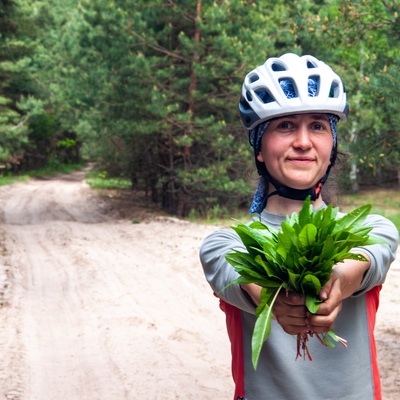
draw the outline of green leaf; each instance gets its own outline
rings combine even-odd
[[[243,243],[246,247],[249,253],[254,253],[254,249],[269,247],[274,248],[274,229],[268,227],[260,222],[254,222],[248,226],[240,222],[237,226],[232,226],[232,228],[239,236]]]
[[[238,271],[244,269],[251,269],[256,275],[255,276],[263,277],[264,270],[258,265],[254,258],[247,253],[242,252],[238,251],[234,251],[226,255],[226,260]]]
[[[320,224],[321,228],[323,226],[331,225],[332,223],[336,224],[336,216],[339,210],[339,208],[334,208],[332,204],[330,204],[324,209],[322,209],[317,213],[321,213],[322,218]]]
[[[312,265],[312,261],[310,261],[306,256],[302,256],[298,258],[298,265],[301,266],[303,270]]]
[[[291,225],[286,222],[282,222],[281,227],[281,232],[278,233],[278,239],[279,247],[282,246],[286,251],[290,251],[290,250],[292,246],[299,247],[299,241],[298,236],[295,230]]]
[[[314,275],[310,274],[306,274],[303,278],[301,282],[301,287],[303,295],[304,294],[312,294],[317,295],[321,289],[322,288],[320,280]]]
[[[263,280],[267,277],[264,275],[259,273],[258,269],[254,268],[251,264],[245,264],[245,260],[239,259],[237,262],[235,255],[231,254],[227,254],[226,258],[228,262],[232,265],[235,270],[235,271],[244,276],[249,277],[253,277],[259,280]]]
[[[306,306],[309,311],[313,314],[315,314],[318,310],[319,306],[322,302],[322,300],[315,296],[311,295],[306,295]]]
[[[265,282],[265,280],[257,280],[256,278],[250,277],[240,276],[235,280],[231,282],[221,289],[218,293],[218,295],[231,286],[235,285],[246,284],[251,284],[253,283],[266,288],[267,289],[272,289],[272,290],[283,285],[279,284],[277,285],[272,283],[269,287]]]
[[[335,247],[332,236],[329,236],[325,239],[323,247],[320,254],[320,257],[324,259],[328,259],[332,257],[333,254],[335,254]]]
[[[239,236],[243,243],[248,249],[252,246],[258,246],[266,240],[262,235],[253,230],[248,226],[244,224],[241,223],[236,226],[232,226],[232,228]]]
[[[343,217],[337,220],[336,226],[333,235],[337,231],[348,229],[353,227],[358,226],[363,222],[369,213],[371,209],[371,205],[369,204],[360,207],[347,214]]]
[[[277,260],[276,259],[276,255],[277,249],[276,242],[268,241],[266,241],[263,246],[261,250],[259,249],[255,249],[260,253],[261,253],[265,255],[266,259],[270,260],[279,261]]]
[[[277,291],[276,289],[279,288],[279,290],[281,289],[281,285],[280,285],[276,288],[271,289],[269,288],[262,288],[261,292],[260,293],[260,301],[259,305],[256,309],[256,316],[258,317],[259,315],[263,310],[265,306],[266,305],[270,307],[274,297]]]
[[[264,269],[266,273],[269,278],[281,279],[280,268],[276,268],[276,264],[271,262],[269,263],[264,261],[261,256],[255,256],[255,261],[261,265]]]
[[[289,288],[291,291],[295,291],[298,292],[300,288],[299,282],[301,275],[299,274],[297,274],[289,270],[288,269],[289,283]]]
[[[379,238],[373,235],[369,235],[367,240],[366,241],[363,245],[366,246],[366,245],[381,244],[387,244],[388,246],[388,242],[385,239]]]
[[[277,246],[276,250],[276,254],[279,255],[284,261],[287,258],[288,252],[285,247],[286,246],[282,246],[280,242]]]
[[[334,348],[335,346],[335,344],[329,341],[328,336],[336,342],[340,343],[346,347],[347,347],[347,341],[344,339],[336,335],[333,330],[329,330],[323,335],[323,339],[324,343],[328,345],[329,347]]]
[[[257,369],[258,362],[263,344],[268,338],[270,334],[271,330],[271,309],[268,305],[264,305],[256,320],[252,337],[252,363],[255,370]]]
[[[312,216],[313,208],[311,205],[311,199],[309,195],[304,202],[303,206],[298,215],[298,217],[299,225],[303,227],[307,224],[312,222]],[[292,218],[294,218],[293,215],[292,213]]]
[[[256,313],[257,317],[252,337],[252,363],[255,370],[257,369],[257,367],[262,347],[264,343],[268,338],[271,332],[272,307],[277,296],[282,286],[281,286],[273,292],[271,292],[265,289],[261,290],[260,300],[260,304],[257,308]]]
[[[317,234],[317,227],[312,224],[306,224],[301,231],[299,235],[299,240],[302,246],[306,247],[314,244],[316,240]]]

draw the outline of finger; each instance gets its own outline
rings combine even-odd
[[[306,319],[304,318],[283,317],[276,320],[278,321],[278,322],[286,333],[293,335],[302,332],[309,330],[310,327],[305,323]]]
[[[308,322],[309,322],[310,330],[316,333],[323,333],[328,331],[333,328],[334,323],[336,319],[340,312],[341,308],[340,305],[332,310],[332,312],[327,315],[315,315],[311,314],[307,316]]]
[[[305,305],[305,296],[303,296],[299,294],[294,292],[290,292],[282,291],[279,295],[281,301],[289,305],[294,306],[301,306]]]
[[[314,314],[319,315],[328,315],[332,313],[335,309],[339,308],[339,312],[341,310],[342,296],[340,285],[340,281],[336,279],[332,284],[329,297],[328,299],[321,303],[316,313]]]
[[[319,293],[319,295],[320,299],[324,301],[328,299],[332,290],[333,285],[335,281],[333,275],[328,281],[322,288]]]

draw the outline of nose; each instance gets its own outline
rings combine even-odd
[[[308,126],[304,124],[300,124],[296,132],[293,143],[293,147],[299,148],[304,150],[309,148],[313,145],[312,144],[310,136],[310,133],[307,127]]]

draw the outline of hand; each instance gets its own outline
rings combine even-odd
[[[320,305],[317,312],[314,315],[307,311],[306,323],[309,327],[309,330],[316,333],[323,333],[332,329],[333,325],[341,310],[343,297],[341,287],[340,279],[334,272],[330,279],[320,291],[320,297],[323,301]]]
[[[283,290],[279,294],[276,299],[273,308],[273,314],[278,323],[279,323],[285,332],[292,335],[306,331],[310,329],[307,325],[307,310],[305,304],[305,297],[298,294],[297,293],[287,292]]]

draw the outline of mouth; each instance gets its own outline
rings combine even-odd
[[[287,160],[291,162],[299,162],[310,163],[316,161],[312,158],[308,157],[291,157],[287,159]]]

